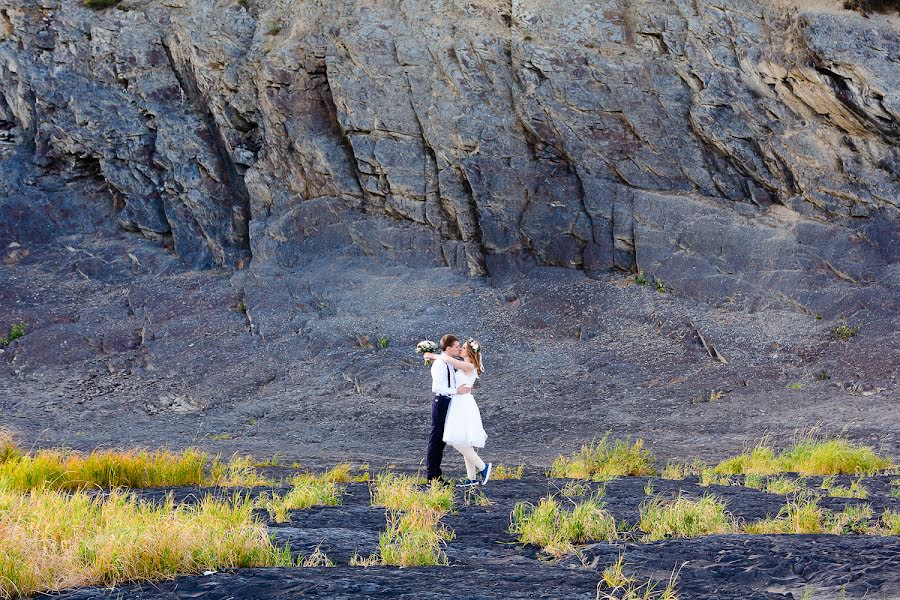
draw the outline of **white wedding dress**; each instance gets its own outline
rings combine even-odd
[[[472,446],[478,448],[484,448],[487,436],[483,427],[479,409],[473,395],[469,393],[453,396],[448,410],[444,428],[443,441],[454,446]],[[461,370],[456,372],[456,385],[472,385],[478,377],[477,373],[473,371],[470,375]]]

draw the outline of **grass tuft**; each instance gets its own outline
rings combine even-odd
[[[523,475],[524,465],[519,465],[516,467],[509,467],[501,464],[496,466],[492,469],[491,480],[521,480]]]
[[[830,497],[849,498],[864,499],[868,498],[868,491],[863,485],[861,480],[852,481],[848,487],[837,485],[834,475],[823,479],[821,485],[821,489],[826,490]]]
[[[455,536],[453,532],[440,522],[442,511],[421,507],[417,507],[407,512],[389,511],[388,516],[388,526],[379,538],[380,564],[394,566],[439,566],[449,564],[444,549],[444,544]]]
[[[208,455],[191,448],[178,453],[162,449],[154,451],[140,450],[99,450],[86,454],[65,450],[42,450],[27,454],[20,451],[10,435],[0,435],[0,489],[24,491],[40,488],[75,490],[91,487],[110,488],[121,487],[138,488],[213,485],[225,487],[249,487],[257,485],[271,485],[273,481],[259,476],[250,457],[236,457],[226,463],[217,457],[211,462]]]
[[[839,512],[833,512],[819,507],[817,498],[804,497],[787,503],[776,518],[769,518],[745,525],[744,532],[752,534],[811,534],[828,533],[838,535],[868,533],[871,529],[872,508],[867,505],[849,505]]]
[[[602,580],[597,589],[597,600],[678,600],[675,588],[675,581],[678,573],[673,573],[666,586],[661,590],[657,590],[658,585],[650,581],[640,585],[635,578],[624,574],[624,555],[620,555],[616,562],[604,569],[602,576]],[[607,593],[601,590],[603,585],[610,589]]]
[[[114,586],[133,581],[161,580],[208,570],[260,566],[292,566],[289,550],[274,547],[263,524],[253,516],[253,502],[238,494],[232,500],[218,500],[208,496],[195,505],[175,505],[171,494],[161,503],[139,500],[133,495],[114,490],[106,497],[79,491],[69,493],[37,487],[26,494],[15,491],[0,491],[0,529],[4,538],[0,548],[0,598],[10,598],[80,586]]]
[[[454,491],[452,487],[440,484],[436,481],[432,482],[430,486],[422,487],[420,478],[400,475],[393,473],[381,473],[376,476],[371,489],[371,505],[376,506],[381,506],[394,511],[410,511],[420,507],[444,513],[450,513],[454,507]]]
[[[18,445],[16,437],[11,431],[0,428],[0,464],[19,458],[24,454]]]
[[[600,439],[582,447],[580,451],[568,457],[560,456],[556,459],[550,469],[549,476],[556,478],[569,478],[604,480],[614,477],[627,476],[647,476],[656,474],[653,465],[654,460],[652,454],[644,448],[643,440],[638,439],[632,444],[629,438],[622,440],[617,439],[611,442],[607,433]]]
[[[539,545],[544,551],[553,556],[561,556],[574,551],[574,544],[592,541],[616,541],[618,537],[615,520],[605,509],[600,494],[595,494],[582,502],[572,503],[571,511],[563,508],[554,496],[543,498],[536,507],[523,501],[516,504],[511,514],[510,533],[518,535],[521,543]]]
[[[29,324],[25,322],[21,322],[12,325],[9,330],[8,334],[4,337],[0,337],[0,347],[7,347],[11,342],[24,336]]]
[[[889,458],[881,456],[869,447],[856,445],[849,441],[840,439],[826,440],[805,439],[777,454],[763,442],[748,452],[721,462],[714,469],[715,473],[732,475],[743,474],[769,475],[788,472],[794,472],[804,475],[871,474],[878,471],[893,468],[893,463]]]
[[[900,536],[900,511],[893,511],[886,508],[881,518],[883,526],[883,532],[885,535]]]
[[[688,538],[714,534],[727,533],[737,530],[733,517],[725,511],[726,503],[711,494],[706,494],[699,500],[692,500],[679,496],[674,499],[656,498],[643,504],[640,510],[639,527],[645,534],[644,541],[655,541],[667,538]]]

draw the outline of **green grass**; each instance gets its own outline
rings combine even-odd
[[[445,543],[454,537],[453,532],[440,522],[442,512],[434,510],[418,508],[403,513],[392,511],[388,513],[388,525],[386,530],[381,533],[379,540],[380,564],[392,566],[440,566],[449,564],[444,549]]]
[[[782,495],[794,494],[799,493],[806,489],[805,484],[806,482],[804,478],[793,479],[786,477],[779,477],[775,478],[769,478],[766,482],[764,489],[767,493]]]
[[[555,497],[545,497],[535,506],[525,502],[518,502],[511,513],[510,533],[516,534],[522,543],[540,546],[547,553],[553,556],[561,556],[574,551],[574,544],[592,541],[616,541],[618,537],[615,520],[605,509],[600,495],[596,494],[582,502],[570,503],[571,509],[565,509]]]
[[[236,455],[226,462],[217,456],[214,458],[209,469],[209,475],[203,479],[203,485],[212,485],[220,487],[247,487],[268,486],[275,485],[273,480],[260,474],[256,469],[254,460],[249,456],[240,456]]]
[[[640,510],[639,527],[645,533],[644,541],[653,541],[669,538],[688,538],[714,534],[727,533],[734,531],[736,527],[733,517],[725,511],[726,503],[712,494],[706,494],[698,500],[690,500],[680,495],[674,499],[656,498],[643,504]]]
[[[604,569],[601,582],[598,586],[597,593],[597,600],[677,600],[677,594],[675,588],[676,573],[674,573],[664,588],[660,590],[657,585],[650,581],[639,583],[636,578],[624,574],[624,555],[620,555],[616,562]],[[603,591],[604,586],[609,589]]]
[[[852,481],[848,487],[837,485],[834,476],[824,478],[821,484],[821,489],[826,490],[830,497],[865,499],[868,497],[868,491],[864,486],[860,480]]]
[[[745,533],[756,534],[810,534],[829,533],[834,534],[867,533],[872,529],[872,509],[867,505],[847,505],[842,511],[836,512],[819,507],[819,496],[805,491],[787,502],[777,516],[746,524],[743,529]]]
[[[643,271],[640,271],[640,272],[636,274],[634,279],[636,284],[641,285],[647,285],[648,283],[646,276]]]
[[[492,468],[491,479],[496,481],[503,480],[521,480],[523,475],[524,465],[519,465],[516,467],[510,467],[500,464]]]
[[[625,440],[617,439],[611,442],[607,433],[602,438],[582,447],[580,451],[573,454],[568,457],[560,456],[555,460],[548,474],[555,478],[570,478],[604,480],[615,477],[628,476],[647,476],[656,474],[653,465],[654,460],[652,454],[643,447],[643,440],[638,439],[632,444],[629,438]]]
[[[700,487],[706,487],[710,485],[731,486],[735,483],[728,475],[721,474],[707,468],[704,468],[700,475]]]
[[[454,491],[452,487],[433,482],[428,486],[422,486],[419,478],[400,475],[393,473],[379,473],[371,485],[371,505],[376,506],[381,506],[393,511],[410,511],[418,508],[434,510],[443,514],[451,512],[454,508]]]
[[[890,490],[890,498],[900,498],[900,479],[895,479],[890,482],[891,487]]]
[[[846,323],[843,323],[833,328],[831,333],[833,338],[837,340],[845,341],[855,336],[859,333],[861,326],[857,325],[851,326]]]
[[[0,347],[7,347],[11,342],[24,336],[28,326],[28,323],[24,322],[20,322],[12,325],[7,335],[1,338],[0,339]]]
[[[885,535],[900,536],[900,511],[893,511],[886,508],[881,518],[884,530],[883,532]]]
[[[159,580],[210,570],[259,566],[292,566],[289,550],[274,547],[263,524],[253,516],[253,504],[246,497],[236,496],[230,500],[216,500],[208,496],[196,505],[175,505],[171,494],[162,503],[138,500],[134,495],[113,491],[107,496],[91,495],[83,491],[70,493],[44,489],[33,489],[28,493],[0,490],[3,542],[0,546],[0,598],[7,599],[79,586],[115,586],[131,581]]]
[[[14,434],[7,430],[0,428],[0,464],[20,457],[24,454],[19,447]]]
[[[858,445],[843,439],[821,440],[805,439],[777,454],[768,446],[762,442],[750,451],[735,457],[720,462],[714,469],[715,473],[728,475],[745,474],[768,475],[791,472],[807,475],[870,474],[893,467],[893,462],[888,458],[877,454],[872,448]]]
[[[226,461],[217,456],[212,459],[206,454],[195,449],[174,452],[166,449],[151,450],[97,450],[87,454],[65,449],[45,449],[27,453],[21,450],[10,432],[0,431],[0,489],[22,491],[40,488],[74,490],[91,487],[104,488],[126,487],[131,488],[194,486],[248,487],[258,485],[272,485],[272,481],[259,475],[250,457],[235,457]]]

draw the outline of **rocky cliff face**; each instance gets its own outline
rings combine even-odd
[[[198,267],[221,265],[300,268],[306,260],[339,249],[414,266],[450,266],[467,274],[501,276],[537,265],[562,266],[589,272],[642,270],[693,297],[834,314],[860,306],[897,306],[900,256],[900,27],[893,17],[866,18],[836,6],[727,0],[496,1],[125,0],[113,9],[93,11],[75,0],[0,0],[0,142],[3,152],[0,242],[49,239],[62,233],[122,228],[171,246],[186,262]]]

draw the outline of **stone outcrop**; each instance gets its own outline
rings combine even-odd
[[[641,270],[686,294],[718,302],[740,301],[834,314],[859,306],[895,308],[900,291],[900,62],[900,27],[890,18],[867,18],[836,6],[741,0],[459,1],[125,0],[113,9],[95,11],[74,0],[0,0],[0,242],[49,239],[64,233],[124,229],[171,246],[184,260],[198,267],[231,265],[296,269],[312,258],[349,246],[360,255],[413,266],[450,266],[469,275],[501,277],[539,264],[594,272]]]

